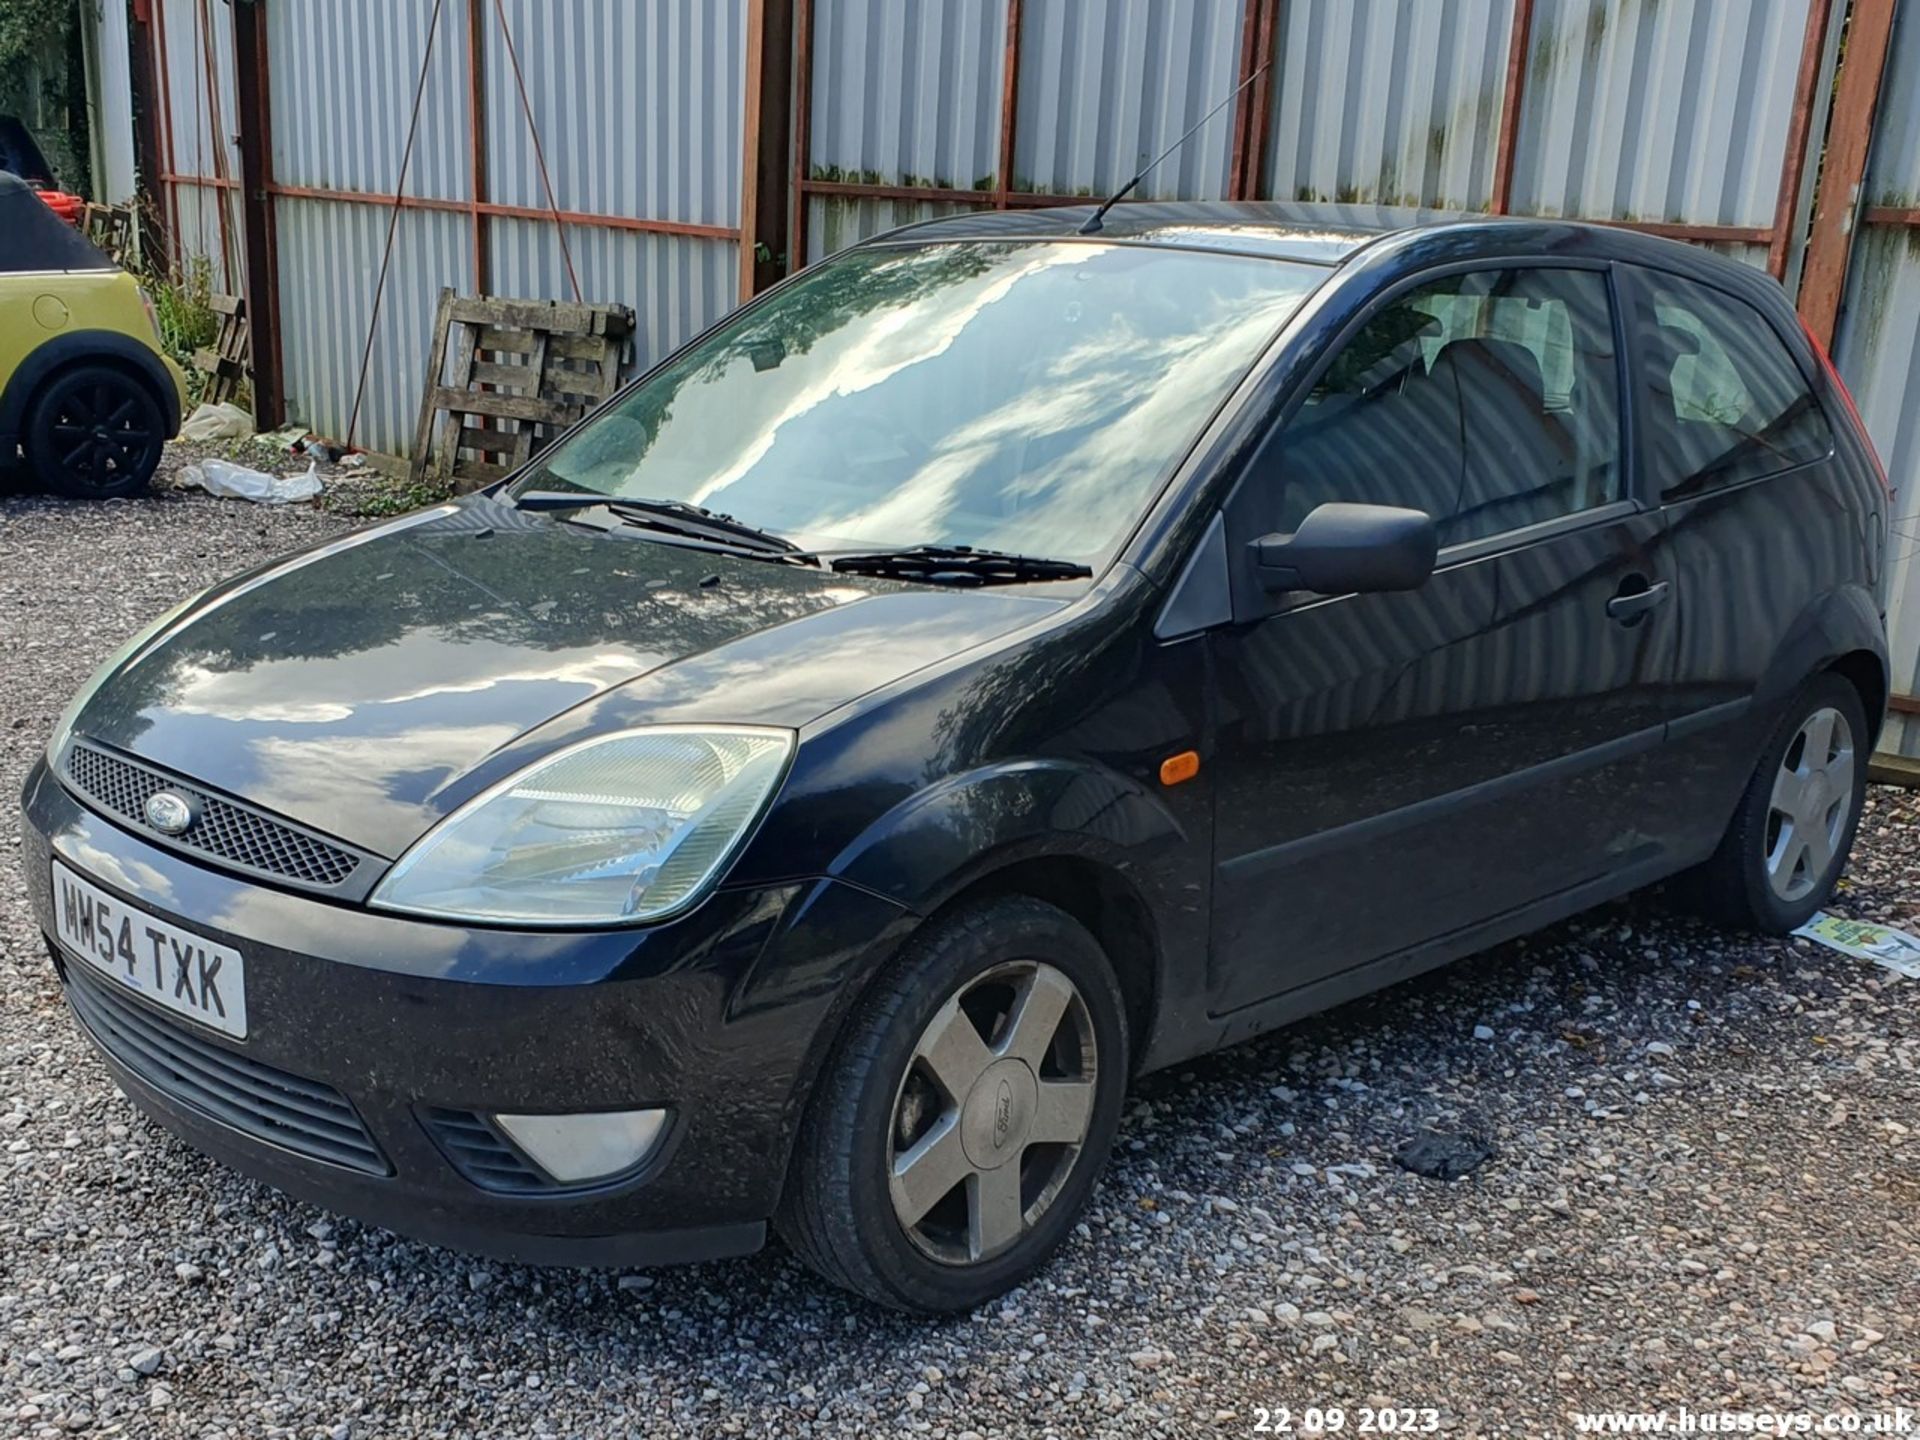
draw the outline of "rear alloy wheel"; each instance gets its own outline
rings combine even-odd
[[[34,402],[25,430],[28,464],[44,486],[75,498],[119,498],[144,489],[158,465],[165,437],[161,408],[146,385],[124,372],[105,366],[83,366],[58,375]]]
[[[1826,903],[1843,869],[1861,813],[1865,783],[1864,746],[1870,736],[1864,709],[1857,690],[1843,676],[1824,672],[1807,685],[1785,711],[1714,856],[1682,883],[1711,917],[1742,928],[1780,934],[1798,927]]]
[[[865,1000],[822,1078],[802,1128],[778,1225],[796,1251],[827,1278],[889,1306],[930,1313],[969,1309],[1005,1291],[1041,1263],[1070,1230],[1087,1201],[1116,1131],[1128,1062],[1122,1002],[1111,968],[1091,934],[1059,909],[1026,897],[1003,897],[969,906],[930,923]]]
[[[1813,893],[1833,867],[1853,812],[1854,769],[1857,764],[1852,730],[1846,717],[1832,706],[1822,706],[1804,720],[1790,742],[1775,773],[1769,804],[1764,863],[1772,890],[1785,904],[1796,904]]]

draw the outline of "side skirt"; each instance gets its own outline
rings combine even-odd
[[[1217,1016],[1188,1032],[1201,1042],[1153,1057],[1148,1069],[1156,1069],[1239,1043],[1534,931],[1645,887],[1707,858],[1705,854],[1688,857],[1677,864],[1671,852],[1650,855],[1624,868],[1479,923]]]

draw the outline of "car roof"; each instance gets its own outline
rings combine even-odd
[[[1117,204],[1102,218],[1101,238],[1192,249],[1225,250],[1331,265],[1385,235],[1438,222],[1474,218],[1455,213],[1362,205],[1312,205],[1301,203],[1245,201],[1148,201]],[[1076,235],[1098,207],[1090,205],[1034,207],[965,213],[912,224],[877,238],[911,238],[916,241],[1065,238]]]
[[[1378,241],[1415,232],[1445,233],[1450,259],[1470,259],[1512,247],[1516,240],[1545,252],[1624,261],[1688,273],[1754,297],[1779,290],[1762,271],[1696,245],[1621,226],[1544,217],[1494,216],[1479,212],[1335,203],[1268,201],[1147,201],[1116,204],[1103,218],[1099,239],[1199,250],[1226,251],[1336,267]],[[969,212],[915,223],[872,237],[863,243],[1073,239],[1098,207],[1090,204]]]

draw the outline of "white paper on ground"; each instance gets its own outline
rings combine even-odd
[[[199,442],[246,438],[254,434],[254,422],[252,415],[230,403],[203,403],[182,424],[180,434],[182,439]]]
[[[1817,912],[1806,923],[1793,932],[1849,956],[1872,961],[1907,978],[1920,980],[1920,939],[1892,928]]]
[[[304,475],[278,476],[218,459],[209,459],[185,467],[179,474],[183,482],[200,487],[217,496],[240,498],[265,504],[279,504],[309,499],[321,492],[322,485],[317,473],[317,466],[311,463]]]

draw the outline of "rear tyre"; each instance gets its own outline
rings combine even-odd
[[[148,387],[128,373],[103,365],[84,365],[59,373],[35,400],[26,419],[25,448],[29,468],[46,488],[77,498],[120,498],[145,489],[158,465],[165,439],[162,409]]]
[[[1721,923],[1767,933],[1784,933],[1801,925],[1827,902],[1847,859],[1861,813],[1866,775],[1868,724],[1857,690],[1839,674],[1823,673],[1807,684],[1788,708],[1767,747],[1715,854],[1691,878],[1697,908]]]
[[[1043,1262],[1078,1220],[1108,1155],[1118,1123],[1129,1062],[1122,1001],[1111,967],[1093,936],[1063,911],[1027,897],[1006,897],[973,904],[929,924],[863,1002],[814,1095],[800,1133],[777,1227],[792,1248],[825,1278],[889,1307],[926,1314],[968,1310],[1004,1292]]]

